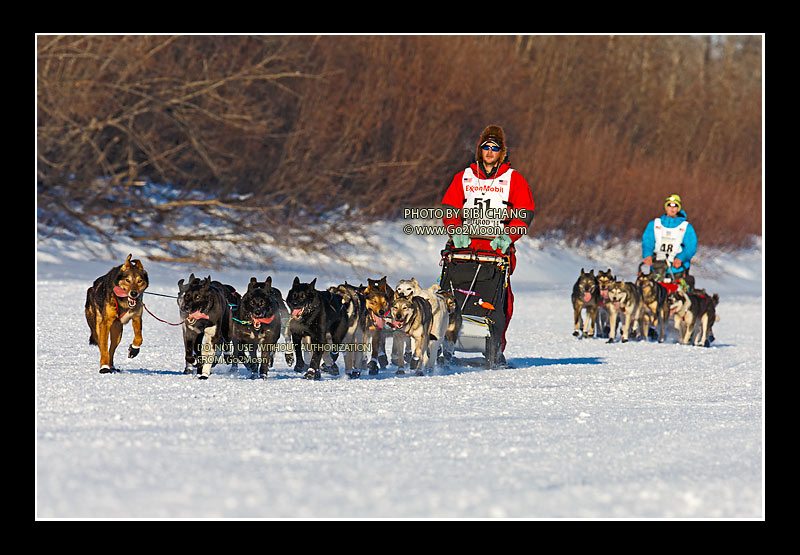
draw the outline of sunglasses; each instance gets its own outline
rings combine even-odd
[[[672,207],[678,207],[678,204],[674,203],[670,203],[668,204],[667,205],[667,206]]]
[[[481,146],[482,150],[487,151],[490,149],[494,152],[499,152],[500,148],[499,146],[492,144],[485,144]]]

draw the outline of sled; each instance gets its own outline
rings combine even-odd
[[[502,353],[501,346],[502,335],[506,319],[506,307],[510,262],[509,257],[492,251],[482,251],[469,248],[459,249],[451,247],[442,251],[442,271],[439,282],[440,289],[452,293],[461,313],[462,324],[458,339],[453,348],[457,351],[476,353],[482,353],[487,367],[496,367]]]
[[[671,292],[679,287],[682,291],[690,292],[694,290],[695,286],[695,279],[693,275],[690,275],[688,269],[678,271],[673,269],[668,259],[666,260],[654,260],[650,267],[650,273],[656,281],[667,288]],[[638,274],[641,275],[643,263],[639,264]]]

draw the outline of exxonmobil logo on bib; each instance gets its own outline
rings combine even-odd
[[[465,184],[464,186],[465,192],[469,193],[478,192],[502,192],[504,188],[494,185],[473,185]]]

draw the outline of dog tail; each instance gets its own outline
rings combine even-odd
[[[89,343],[91,345],[98,345],[94,330],[95,318],[94,312],[92,308],[92,299],[93,287],[87,288],[87,296],[85,306],[85,311],[87,322],[89,326],[90,330]]]
[[[712,301],[715,308],[718,305],[719,301],[719,297],[717,293],[712,294]],[[720,321],[720,319],[719,315],[715,313],[715,319],[714,321],[715,323]]]

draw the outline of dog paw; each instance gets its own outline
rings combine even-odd
[[[403,375],[405,374],[405,370],[401,368],[399,368],[396,372],[397,375]]]
[[[299,363],[294,366],[294,371],[298,373],[302,373],[306,371],[308,367],[304,364]]]
[[[133,358],[137,356],[139,354],[141,346],[137,347],[135,347],[132,343],[129,347],[128,358]]]
[[[330,364],[332,365],[323,364],[321,370],[322,371],[326,373],[331,375],[338,376],[339,374],[339,370],[338,366],[334,363]]]
[[[378,374],[378,363],[374,360],[376,359],[373,359],[368,362],[367,366],[369,375],[374,375]]]
[[[196,369],[196,367],[190,365],[186,365],[184,369],[183,374],[186,375],[190,375],[195,373]]]
[[[100,367],[99,373],[104,374],[109,373],[113,373],[118,370],[114,368],[106,365],[104,365]]]
[[[576,330],[571,334],[575,337],[580,337],[581,335],[581,333],[580,332]]]
[[[310,369],[304,374],[304,378],[310,380],[320,380],[321,378],[321,374],[320,370]]]
[[[389,362],[387,357],[385,354],[381,353],[378,358],[378,361],[381,369],[385,369],[388,365]]]
[[[347,373],[348,378],[353,379],[359,378],[361,373],[360,372],[359,370],[353,370],[349,373]]]

